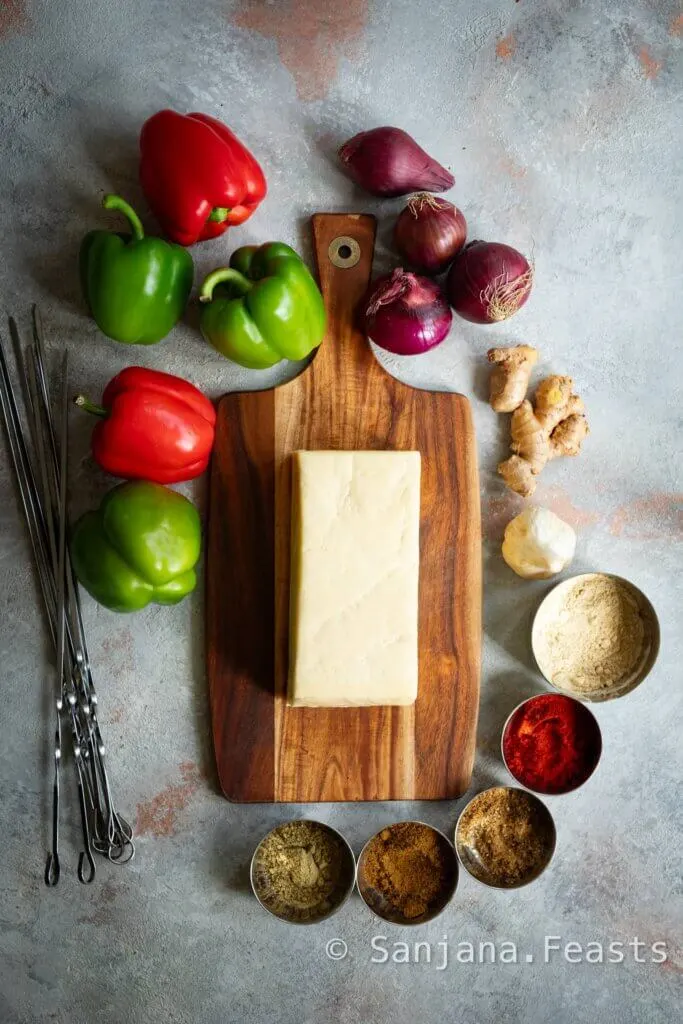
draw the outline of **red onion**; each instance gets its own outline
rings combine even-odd
[[[396,222],[394,237],[395,244],[402,257],[411,265],[424,272],[435,274],[444,270],[465,244],[467,225],[463,215],[451,202],[423,192],[412,196]]]
[[[472,241],[456,256],[448,275],[446,287],[450,303],[460,316],[475,323],[491,323],[503,321],[518,311],[528,299],[533,281],[533,270],[526,258],[514,248],[504,244]]]
[[[392,127],[381,127],[359,133],[342,145],[339,151],[339,156],[349,176],[367,191],[375,195],[391,197],[404,195],[419,190],[442,192],[453,186],[455,180],[452,174],[434,160],[403,130]]]
[[[452,322],[452,313],[445,297],[438,285],[430,279],[406,272],[403,268],[396,268],[391,274],[380,278],[372,285],[362,306],[365,331],[372,341],[385,350],[400,355],[416,355],[427,351],[442,342],[448,333]]]

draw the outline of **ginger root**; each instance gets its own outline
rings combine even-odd
[[[525,399],[513,412],[511,423],[511,449],[513,454],[498,466],[498,471],[509,488],[524,497],[532,496],[536,487],[536,478],[549,460],[562,455],[574,456],[579,453],[582,441],[589,432],[582,399],[572,392],[573,380],[569,377],[555,375],[545,379],[539,384],[534,397],[534,404]]]
[[[574,456],[579,453],[582,442],[589,432],[583,402],[579,396],[573,393],[573,379],[567,376],[553,375],[541,381],[536,390],[533,403],[525,398],[531,372],[538,358],[538,351],[531,346],[521,345],[508,348],[495,348],[488,351],[488,359],[493,365],[490,383],[490,404],[496,412],[512,412],[511,425],[511,456],[499,464],[498,471],[509,488],[524,497],[530,497],[535,491],[538,475],[550,459],[562,456]]]
[[[538,351],[531,346],[521,345],[508,348],[493,348],[488,351],[488,361],[494,365],[490,381],[490,404],[495,411],[503,413],[514,411],[524,400],[528,386],[531,371],[538,358]]]
[[[532,496],[536,486],[536,479],[529,462],[517,455],[513,455],[498,465],[498,473],[502,476],[504,481],[509,488],[524,497]]]
[[[551,458],[563,455],[572,457],[579,454],[582,441],[589,432],[588,424],[585,415],[574,413],[562,420],[551,434],[549,441],[551,449]]]

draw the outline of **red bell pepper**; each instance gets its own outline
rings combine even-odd
[[[200,113],[180,114],[167,108],[150,117],[142,127],[140,138],[140,180],[148,202],[167,236],[174,241],[186,246],[221,235],[231,226],[241,224],[252,214],[266,194],[266,180],[259,164],[228,127],[212,117]]]
[[[76,404],[88,411],[104,418],[94,429],[91,442],[94,460],[105,470],[115,476],[129,479],[141,479],[166,484],[189,480],[201,474],[207,467],[214,439],[216,415],[213,405],[195,386],[179,377],[158,371],[133,366],[125,369],[111,380],[103,393],[102,406],[93,405],[83,394],[76,397]]]

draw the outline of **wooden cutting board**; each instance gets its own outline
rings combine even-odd
[[[476,447],[469,403],[463,395],[415,390],[385,373],[355,323],[355,311],[370,279],[376,227],[373,216],[317,214],[312,218],[319,277],[328,315],[328,335],[311,364],[293,381],[271,390],[229,394],[220,399],[211,475],[207,553],[207,660],[215,751],[221,788],[231,801],[335,801],[456,798],[468,787],[473,764],[479,696],[481,628],[481,529]],[[422,454],[421,533],[419,600],[419,696],[414,708],[293,709],[286,706],[289,589],[290,453],[296,449],[419,450]]]

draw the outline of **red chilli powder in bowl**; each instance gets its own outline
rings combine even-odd
[[[508,720],[503,732],[502,751],[506,767],[517,781],[534,792],[550,795],[564,794],[579,788],[591,775],[599,763],[602,747],[601,733],[597,721],[589,709],[574,698],[560,694],[549,693],[532,697],[517,707]]]

